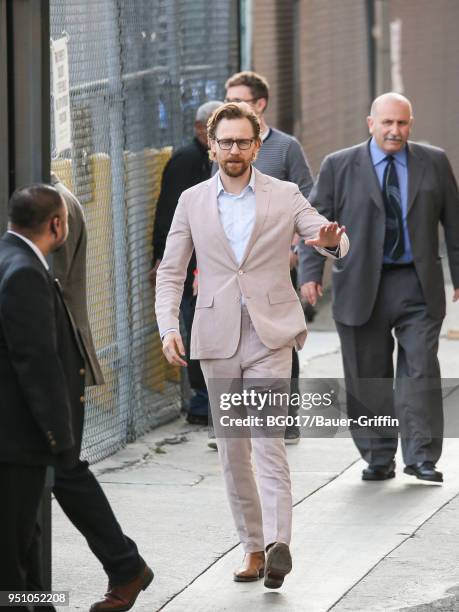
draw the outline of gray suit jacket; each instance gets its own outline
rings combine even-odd
[[[53,255],[52,265],[54,274],[58,279],[63,289],[63,296],[67,307],[71,314],[79,333],[85,354],[86,370],[85,381],[87,386],[104,384],[104,378],[96,354],[88,318],[86,290],[86,255],[87,235],[84,214],[80,204],[71,192],[61,183],[56,175],[52,172],[51,183],[63,196],[68,208],[69,216],[69,234],[66,242]]]
[[[347,325],[362,325],[369,319],[375,303],[382,269],[385,226],[385,211],[381,191],[369,152],[368,141],[356,146],[333,153],[323,161],[318,179],[309,197],[311,203],[321,214],[346,226],[350,241],[353,247],[346,258],[334,262],[332,283],[334,296],[333,313],[335,320]],[[443,224],[453,286],[459,288],[459,201],[457,185],[451,167],[444,151],[435,147],[409,142],[408,147],[408,213],[407,222],[415,265],[430,316],[438,320],[445,316],[445,297],[443,273],[439,251],[438,224]],[[303,244],[300,248],[300,284],[310,281],[321,282],[325,258]]]

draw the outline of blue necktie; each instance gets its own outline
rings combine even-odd
[[[387,164],[384,172],[382,190],[386,213],[386,226],[384,246],[384,255],[396,261],[405,253],[405,245],[403,227],[403,219],[401,205],[401,198],[399,184],[393,155],[386,156]]]

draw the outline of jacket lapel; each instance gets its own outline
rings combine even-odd
[[[408,207],[407,212],[409,213],[420,187],[421,181],[424,174],[424,160],[413,150],[413,146],[408,144],[407,146],[408,174]]]
[[[362,185],[363,189],[367,188],[369,191],[369,195],[371,199],[380,209],[385,210],[381,190],[376,172],[374,168],[369,149],[369,140],[361,145],[355,162],[361,167],[361,176],[364,177],[363,181],[366,181],[366,185]]]
[[[253,229],[242,258],[241,265],[244,264],[250,252],[257,240],[262,230],[269,207],[270,193],[269,182],[263,177],[265,176],[252,166],[252,171],[255,172],[255,188],[256,210],[256,215]]]

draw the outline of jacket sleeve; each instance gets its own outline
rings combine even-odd
[[[448,159],[445,154],[442,154],[442,160],[444,168],[442,181],[444,188],[444,199],[441,220],[444,230],[452,283],[455,289],[459,289],[459,199],[457,183],[452,169]]]
[[[5,279],[0,298],[0,313],[11,362],[26,402],[34,419],[46,438],[53,453],[59,453],[74,446],[73,432],[71,426],[71,413],[70,402],[62,364],[58,352],[54,289],[46,277],[35,268],[20,268]]]
[[[163,258],[157,272],[155,307],[159,333],[162,337],[165,331],[171,329],[179,329],[179,311],[187,269],[194,248],[184,197],[181,196],[178,203],[167,240]]]
[[[299,142],[295,139],[293,139],[288,149],[286,158],[287,174],[287,180],[296,184],[305,198],[308,198],[313,184],[313,180],[311,171],[303,149]]]
[[[167,238],[181,193],[186,189],[193,185],[192,170],[190,162],[182,154],[176,154],[170,159],[165,168],[162,176],[160,193],[157,204],[153,233],[153,263],[158,259],[163,258]]]
[[[85,226],[84,213],[78,200],[66,189],[59,182],[55,186],[64,198],[68,209],[68,217],[69,231],[67,240],[64,243],[53,255],[53,272],[60,282],[65,291],[67,282],[71,275],[73,264],[77,261],[83,260],[82,266],[85,266],[86,252],[86,245],[87,239]]]
[[[318,177],[309,197],[310,202],[325,219],[327,221],[335,221],[334,206],[334,181],[333,168],[331,160],[328,156],[322,163]],[[319,251],[308,246],[301,241],[298,248],[299,253],[298,278],[300,286],[307,282],[314,282],[321,283],[324,269],[325,259]],[[339,254],[344,257],[349,247],[349,243],[346,236],[347,248],[344,244],[345,252],[342,247]]]

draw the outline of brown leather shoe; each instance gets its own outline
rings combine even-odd
[[[234,581],[243,582],[257,581],[264,576],[264,567],[265,555],[263,550],[258,552],[248,553],[244,556],[242,567],[234,571],[233,577]]]
[[[131,609],[135,602],[141,590],[145,590],[149,586],[153,579],[154,575],[152,571],[146,564],[139,575],[131,581],[123,585],[109,586],[108,590],[103,599],[93,604],[90,609],[90,612],[125,612]]]

